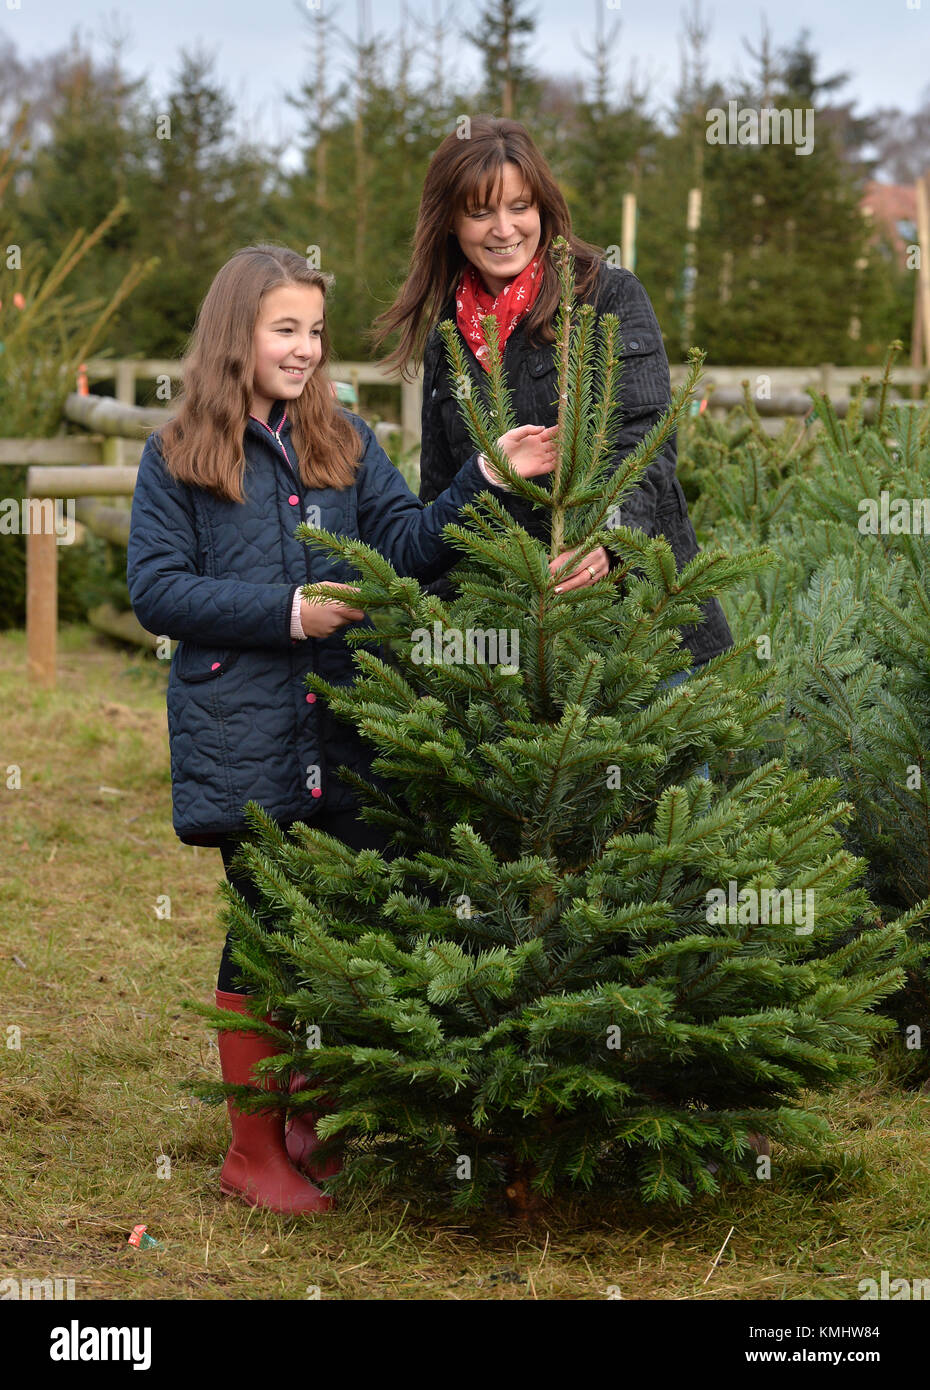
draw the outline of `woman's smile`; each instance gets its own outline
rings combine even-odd
[[[460,210],[453,219],[452,230],[465,257],[477,269],[489,291],[496,296],[529,265],[539,246],[541,231],[539,208],[532,200],[520,169],[508,160],[502,167],[499,194],[494,202],[489,202],[493,188],[476,191],[476,204],[470,211]],[[498,239],[491,242],[484,240],[489,235]]]

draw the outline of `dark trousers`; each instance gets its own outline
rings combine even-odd
[[[312,826],[338,839],[352,849],[371,848],[384,851],[390,836],[379,827],[371,826],[360,820],[353,811],[339,811],[330,813],[320,813],[313,818]],[[242,840],[240,836],[225,836],[220,845],[226,878],[253,910],[260,906],[260,895],[256,886],[250,879],[230,871],[230,862]],[[231,958],[231,936],[227,935],[218,973],[217,990],[248,995],[249,990],[236,982],[238,971]]]

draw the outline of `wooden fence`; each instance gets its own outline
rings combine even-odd
[[[713,400],[715,409],[724,410],[741,398],[741,382],[747,378],[755,394],[759,382],[774,394],[799,393],[811,385],[829,394],[850,390],[865,374],[877,379],[879,367],[841,367],[825,363],[811,366],[786,367],[748,366],[709,366],[705,368],[700,389]],[[135,406],[139,383],[175,383],[183,380],[183,364],[175,359],[131,359],[109,360],[100,358],[87,361],[88,382],[113,382],[116,401]],[[405,448],[413,447],[419,439],[423,380],[419,376],[410,384],[388,375],[378,363],[348,362],[330,362],[329,370],[333,379],[350,383],[358,396],[363,385],[390,386],[399,392],[400,420]],[[920,387],[930,382],[930,367],[900,365],[893,372],[897,387]],[[673,387],[685,380],[687,368],[673,363],[670,369]],[[797,409],[781,413],[797,414]]]
[[[0,465],[28,466],[26,496],[35,503],[73,498],[75,518],[95,534],[125,546],[129,535],[129,511],[126,505],[108,506],[100,498],[131,498],[138,465],[126,463],[124,449],[138,457],[141,441],[169,417],[167,407],[142,408],[134,404],[138,379],[178,378],[179,363],[143,359],[117,362],[93,361],[87,364],[88,380],[116,380],[117,398],[74,393],[64,402],[64,419],[89,433],[48,439],[0,439]],[[877,375],[876,369],[840,368],[828,364],[809,368],[724,367],[706,371],[701,386],[711,413],[722,413],[742,402],[741,380],[748,379],[759,415],[778,417],[807,414],[812,404],[802,388],[810,385],[828,392],[841,416],[849,403],[836,393],[857,384],[864,375]],[[57,538],[53,528],[29,526],[27,534],[27,661],[29,678],[43,687],[55,686],[57,666]],[[98,627],[122,638],[153,647],[158,639],[143,629],[132,613],[100,607],[92,617]],[[401,389],[401,411],[405,437],[419,438],[421,382],[393,384]],[[340,364],[337,372],[358,384],[390,381],[374,364]],[[930,381],[930,368],[900,367],[894,373],[895,388],[918,390]],[[683,381],[685,368],[672,367],[673,384]],[[874,405],[867,401],[867,416]]]
[[[331,379],[351,385],[357,398],[361,398],[359,388],[365,385],[389,386],[399,391],[399,419],[404,449],[414,447],[419,440],[422,396],[422,381],[419,375],[410,383],[389,375],[378,363],[330,361],[328,368]],[[114,382],[116,401],[131,406],[136,406],[138,382],[162,385],[167,382],[169,389],[183,380],[183,365],[180,361],[165,359],[123,359],[111,361],[101,358],[89,360],[86,365],[88,382]]]

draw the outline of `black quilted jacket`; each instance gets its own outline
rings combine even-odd
[[[621,422],[616,451],[617,464],[632,451],[665,411],[671,396],[668,364],[659,326],[644,287],[632,272],[601,263],[596,302],[597,313],[615,313],[620,320],[623,364],[620,382]],[[435,327],[428,339],[424,353],[420,499],[429,502],[439,496],[474,450],[454,392],[443,341]],[[676,476],[677,444],[673,434],[621,507],[619,521],[652,537],[663,533],[672,548],[678,568],[700,553],[684,495]],[[557,371],[553,343],[534,348],[525,337],[525,322],[519,322],[505,345],[503,360],[517,424],[555,425],[557,418]],[[733,646],[733,638],[717,598],[705,603],[703,620],[682,630],[683,641],[697,666]],[[507,496],[506,505],[515,519],[532,535],[549,543],[549,512],[519,497]],[[470,373],[477,383],[487,376],[460,333]],[[448,580],[441,579],[428,587],[444,597],[451,592]],[[450,299],[439,318],[455,320],[455,301]]]

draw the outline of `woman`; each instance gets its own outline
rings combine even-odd
[[[429,503],[444,490],[473,451],[436,323],[447,318],[456,322],[473,382],[481,382],[487,349],[477,320],[490,311],[497,317],[505,373],[516,417],[554,426],[558,412],[554,324],[560,289],[551,249],[554,238],[564,235],[574,256],[577,298],[620,318],[623,363],[619,389],[621,422],[615,448],[615,468],[664,414],[671,397],[668,363],[656,317],[644,288],[631,271],[607,265],[599,249],[573,236],[568,208],[546,162],[522,124],[483,115],[471,120],[469,139],[448,135],[434,154],[427,173],[417,220],[410,272],[393,305],[375,321],[374,341],[379,347],[393,330],[401,329],[400,343],[385,360],[407,374],[410,364],[423,360],[421,499]],[[668,539],[679,569],[700,552],[676,472],[676,441],[674,433],[619,507],[620,524]],[[731,647],[734,641],[717,598],[703,605],[703,620],[681,631],[695,668]],[[552,572],[577,553],[578,563],[558,585],[559,591],[579,588],[601,580],[615,561],[602,546],[592,552],[564,551],[549,564]],[[549,543],[549,512],[514,495],[505,502],[513,518],[532,535]],[[428,587],[445,597],[452,588],[443,578]]]

